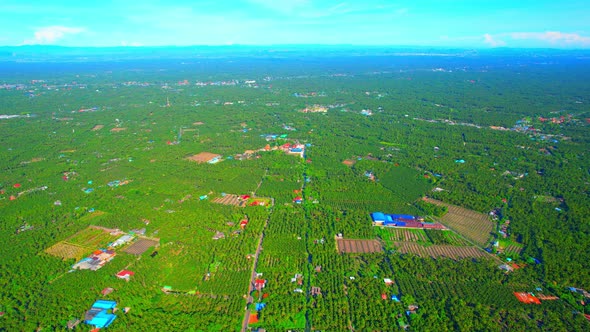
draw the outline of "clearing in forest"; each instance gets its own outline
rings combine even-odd
[[[494,224],[486,214],[463,208],[426,197],[424,201],[434,204],[447,207],[449,212],[439,219],[441,223],[470,240],[483,247],[488,243]]]
[[[154,239],[140,238],[140,239],[124,250],[125,253],[136,255],[141,255],[151,247],[157,246],[159,244],[159,240]]]
[[[219,197],[214,199],[213,202],[225,205],[243,206],[245,203],[245,201],[241,200],[239,195],[227,194],[225,196]]]
[[[221,155],[208,152],[202,152],[195,155],[188,157],[187,159],[198,163],[202,163],[209,162],[217,158],[221,158]]]
[[[57,243],[54,245],[46,249],[45,252],[53,256],[59,257],[63,259],[70,259],[72,258],[78,260],[82,258],[87,253],[93,249],[89,248],[67,243],[62,241]]]
[[[96,227],[94,226],[88,226],[88,227],[78,232],[72,236],[64,240],[59,242],[44,251],[48,254],[66,259],[72,258],[79,259],[88,253],[115,240],[118,234],[116,235],[111,234],[110,230]]]
[[[337,239],[337,247],[339,253],[368,253],[383,252],[381,243],[377,240],[371,240],[349,239]]]

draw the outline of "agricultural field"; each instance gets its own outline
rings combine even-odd
[[[412,242],[396,242],[395,245],[397,248],[396,252],[403,254],[407,254],[409,253],[417,255],[424,258],[428,257],[437,258],[464,259],[462,258],[490,258],[489,254],[478,248],[473,246],[438,245],[424,246],[420,244]]]
[[[381,252],[383,251],[382,246],[380,242],[376,240],[369,240],[347,239],[336,239],[337,247],[339,253],[370,253]]]
[[[397,242],[401,241],[406,242],[427,242],[428,238],[424,230],[416,229],[407,229],[385,228],[379,233],[386,235],[388,240]]]
[[[215,203],[226,205],[241,206],[245,205],[245,201],[241,201],[239,195],[227,194],[225,196],[214,198],[212,201]]]
[[[73,258],[77,260],[91,252],[102,247],[106,247],[108,243],[109,243],[116,239],[118,235],[125,234],[112,230],[93,226],[89,226],[70,237],[50,247],[45,250],[48,254],[67,259]]]
[[[424,200],[429,203],[446,206],[449,210],[444,216],[439,219],[441,223],[482,247],[487,245],[490,241],[491,236],[494,226],[494,224],[486,214],[481,213],[442,202],[431,198],[425,198]]]
[[[158,246],[160,240],[152,239],[140,238],[125,249],[124,252],[134,255],[140,255],[142,254],[150,248],[153,247]]]
[[[566,287],[590,288],[584,228],[590,205],[587,198],[587,100],[590,69],[571,57],[539,66],[538,58],[502,55],[395,56],[386,50],[373,56],[346,53],[256,51],[256,60],[203,48],[171,58],[119,60],[96,58],[96,63],[60,62],[0,62],[4,70],[0,91],[0,197],[0,238],[10,245],[0,247],[0,331],[65,330],[68,320],[81,317],[96,298],[112,299],[132,311],[118,316],[109,331],[246,331],[258,328],[270,331],[389,331],[406,324],[411,331],[518,331],[527,330],[586,331],[590,325],[580,313],[590,313]],[[69,272],[72,261],[119,238],[115,228],[125,232],[144,228],[146,233],[100,270]],[[369,213],[377,211],[440,218],[450,231],[372,227]],[[496,210],[511,224],[503,255],[491,255],[476,247],[490,244],[493,225],[484,211]],[[532,292],[537,288],[564,301],[545,301],[534,307],[518,303],[511,292]],[[278,148],[287,143],[305,144],[305,158],[286,154]],[[506,274],[497,265],[509,255],[521,268]],[[113,277],[124,268],[135,273],[128,282]],[[562,109],[563,124],[540,122],[539,115],[559,118]],[[426,202],[446,207],[437,209],[419,200],[425,195],[434,197]],[[256,279],[265,281],[263,289],[252,291]],[[194,163],[186,158],[206,150],[212,154],[199,154]],[[222,163],[205,162],[219,153]],[[106,297],[100,293],[105,287],[116,289]],[[302,113],[301,109],[323,109],[328,111]],[[259,320],[249,325],[250,313]]]
[[[54,245],[46,249],[45,252],[51,255],[65,259],[72,259],[79,260],[87,254],[91,252],[96,249],[90,248],[76,245],[67,243],[62,241],[57,243]]]
[[[518,257],[521,253],[523,249],[522,245],[512,243],[510,244],[504,248],[503,252],[507,255],[510,256],[514,256]]]

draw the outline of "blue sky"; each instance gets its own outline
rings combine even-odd
[[[330,44],[471,47],[525,47],[590,48],[590,6],[588,1],[504,0],[430,0],[399,1],[395,0],[123,0],[0,0],[0,45],[46,44],[70,46],[152,46],[175,45],[225,45]]]

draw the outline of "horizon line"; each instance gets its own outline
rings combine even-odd
[[[573,48],[551,47],[509,47],[505,46],[497,47],[473,46],[455,46],[433,45],[401,45],[389,44],[385,45],[375,44],[324,44],[320,43],[300,44],[237,44],[202,44],[180,45],[123,45],[95,46],[89,45],[83,46],[77,45],[39,44],[9,45],[0,45],[0,48],[22,48],[33,47],[31,48],[42,47],[74,49],[79,48],[102,49],[112,48],[123,49],[136,49],[159,48],[180,48],[203,47],[213,47],[222,48],[243,47],[269,48],[276,47],[348,47],[371,48],[419,48],[442,49],[471,50],[545,50],[572,51],[590,51],[590,48]]]

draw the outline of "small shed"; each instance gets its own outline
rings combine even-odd
[[[113,292],[114,290],[113,288],[107,287],[109,288],[104,288],[101,292],[102,295],[105,296]]]
[[[73,329],[80,323],[80,319],[73,319],[67,322],[67,328],[69,329]]]
[[[321,290],[321,288],[319,287],[312,287],[311,290],[311,295],[314,296],[318,295],[322,295]]]

